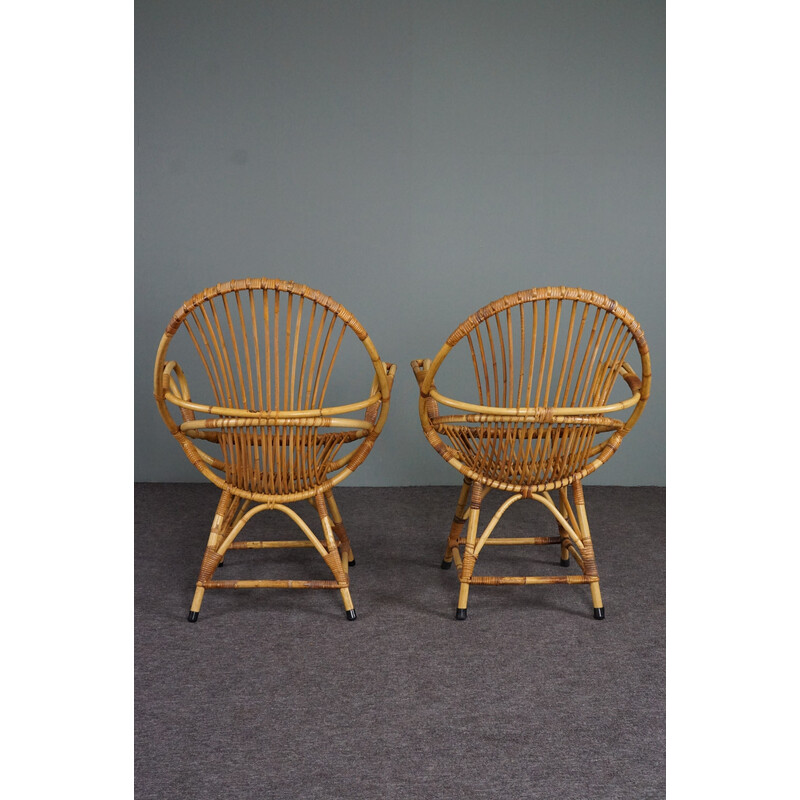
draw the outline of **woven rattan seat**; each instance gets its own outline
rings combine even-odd
[[[465,620],[470,585],[589,583],[596,619],[605,618],[596,561],[585,506],[582,480],[611,458],[639,418],[649,396],[651,379],[648,348],[640,326],[627,310],[604,295],[576,288],[546,287],[510,294],[480,309],[457,327],[434,358],[411,362],[420,388],[419,414],[425,436],[438,453],[464,476],[456,511],[446,545],[442,568],[457,564],[460,588],[455,618]],[[476,562],[485,545],[560,545],[562,567],[569,567],[571,554],[581,574],[533,576],[491,576],[475,574]],[[519,499],[532,499],[548,508],[557,521],[559,535],[506,538],[492,537],[503,513]],[[450,398],[436,389],[435,377],[459,352],[473,377],[477,395],[473,403]],[[510,494],[479,536],[478,527],[482,501],[493,488]],[[638,352],[641,378],[627,359]]]
[[[349,567],[356,562],[332,489],[363,463],[382,429],[387,415],[395,366],[382,361],[365,330],[351,313],[328,296],[300,284],[272,279],[246,279],[219,284],[193,296],[174,314],[158,347],[154,378],[155,398],[162,418],[192,464],[221,491],[188,619],[196,622],[206,588],[323,588],[340,590],[348,620],[357,618],[349,591]],[[333,580],[215,580],[215,573],[229,549],[306,547],[315,548],[333,573]],[[279,510],[291,518],[303,532],[305,539],[285,541],[236,541],[247,523],[257,512]],[[347,393],[355,379],[341,363],[345,351],[359,362],[371,383],[359,388],[369,394],[357,401],[326,405],[326,398],[339,373],[346,372],[339,382]],[[192,398],[186,369],[167,353],[180,340],[209,384],[202,403]],[[323,533],[318,536],[289,505],[303,500],[315,505]],[[170,406],[181,415],[175,419]]]

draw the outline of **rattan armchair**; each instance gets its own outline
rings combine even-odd
[[[319,588],[340,590],[348,620],[357,618],[349,590],[349,567],[356,562],[332,489],[365,461],[387,418],[395,366],[382,361],[365,330],[351,313],[327,296],[304,285],[272,279],[245,279],[219,284],[192,297],[175,313],[160,342],[155,363],[154,392],[160,415],[192,464],[222,491],[205,550],[188,619],[196,622],[206,588]],[[333,580],[214,580],[215,572],[229,549],[307,547],[315,549],[333,573]],[[325,406],[337,358],[349,346],[372,381],[366,398],[352,402]],[[236,541],[251,517],[266,510],[282,511],[297,524],[306,538],[296,540]],[[176,360],[168,358],[168,350],[178,336],[210,384],[210,394],[200,403],[192,398],[186,371]],[[307,500],[314,505],[321,521],[322,535],[317,535],[289,504]],[[344,377],[345,392],[352,382],[349,374]],[[175,420],[170,406],[181,415]]]
[[[596,620],[605,616],[595,555],[586,512],[582,480],[611,458],[640,416],[650,393],[651,375],[649,352],[641,328],[627,310],[604,295],[576,288],[547,287],[510,294],[482,308],[456,328],[434,359],[411,362],[420,389],[419,412],[423,430],[432,447],[464,476],[441,567],[447,570],[455,559],[460,585],[455,619],[466,619],[469,588],[474,585],[589,584]],[[561,567],[570,567],[570,554],[580,568],[580,574],[529,576],[475,575],[476,562],[486,545],[547,545],[559,545]],[[505,510],[521,499],[531,499],[547,507],[557,521],[558,535],[505,538],[492,537]],[[463,402],[440,394],[434,381],[447,357],[459,343],[465,363],[470,363],[477,387],[477,403]],[[510,494],[480,535],[478,529],[482,501],[493,488]],[[641,378],[626,359],[638,352]]]

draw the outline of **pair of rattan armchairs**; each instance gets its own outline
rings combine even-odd
[[[174,314],[158,347],[154,379],[155,398],[164,421],[193,465],[221,490],[188,618],[196,622],[206,588],[323,588],[341,591],[347,619],[356,619],[347,569],[356,562],[332,490],[365,460],[386,422],[396,366],[383,361],[365,330],[351,313],[324,294],[297,283],[267,279],[246,279],[219,284],[192,297]],[[411,362],[420,390],[419,411],[423,432],[435,450],[464,476],[441,567],[456,563],[460,587],[455,618],[465,620],[470,585],[589,583],[595,618],[605,617],[581,481],[611,457],[640,416],[650,391],[650,360],[644,335],[630,312],[606,296],[577,288],[547,287],[510,294],[478,310],[456,328],[434,358]],[[229,549],[308,547],[316,550],[332,572],[331,580],[219,580],[214,574]],[[485,545],[498,545],[559,545],[561,566],[569,568],[571,555],[581,572],[543,576],[476,576],[475,565]],[[502,514],[519,499],[531,499],[546,506],[557,521],[557,536],[491,538]],[[280,510],[295,522],[306,538],[280,541],[238,540],[250,518],[265,510]],[[449,362],[473,375],[477,402],[463,402],[440,394],[434,381],[452,350]],[[181,338],[197,369],[208,376],[213,402],[193,401],[184,367],[167,353]],[[359,341],[370,358],[368,397],[355,402],[325,405],[332,386],[347,392],[358,360],[367,365]],[[478,526],[482,502],[492,488],[510,494],[481,533]],[[321,521],[319,535],[289,505],[306,499],[314,505]],[[636,351],[640,358],[640,376],[627,360]],[[181,413],[178,422],[168,404]]]

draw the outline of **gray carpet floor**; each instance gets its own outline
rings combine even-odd
[[[135,796],[140,800],[346,798],[358,800],[508,798],[640,800],[665,797],[665,489],[657,487],[584,487],[607,619],[595,622],[588,586],[471,587],[467,621],[454,620],[458,588],[456,572],[439,566],[459,487],[340,488],[336,495],[358,561],[351,571],[351,591],[359,619],[346,621],[339,592],[307,590],[208,590],[196,625],[186,619],[218,492],[206,484],[137,484],[135,488]],[[329,578],[329,571],[313,550],[230,551],[219,574],[223,578]],[[476,572],[486,574],[559,574],[559,547],[495,548],[484,549]],[[532,501],[511,506],[496,535],[554,535],[555,525],[547,511]],[[264,512],[250,522],[244,538],[296,538],[292,523],[280,512]],[[307,503],[295,507],[313,526],[314,510]],[[502,498],[494,491],[484,501],[487,511],[496,508]]]

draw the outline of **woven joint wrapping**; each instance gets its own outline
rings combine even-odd
[[[348,462],[348,465],[351,470],[354,470],[364,462],[380,432],[374,429],[367,435],[364,441]]]
[[[462,575],[469,578],[473,571],[477,560],[473,553],[469,552],[465,552],[462,558]]]
[[[210,548],[206,548],[202,563],[198,580],[201,582],[206,582],[211,580],[213,575],[223,556]]]
[[[332,530],[339,540],[345,547],[349,547],[349,539],[346,532],[345,526],[341,523],[332,523]]]
[[[425,409],[427,414],[430,419],[434,419],[439,416],[439,407],[437,401],[430,397],[426,395],[425,405]]]
[[[594,577],[598,576],[598,572],[595,558],[592,546],[590,544],[586,546],[581,554],[582,564],[582,570],[585,575],[590,577]]]
[[[377,421],[380,409],[380,402],[376,402],[370,406],[369,405],[365,411],[365,420],[372,425],[375,425]]]
[[[472,485],[470,495],[470,509],[480,509],[483,496],[483,485],[475,481]]]
[[[204,466],[203,460],[197,450],[188,438],[177,429],[173,434],[173,435],[179,442],[185,454],[192,465],[199,469]]]
[[[340,587],[344,588],[350,585],[342,567],[341,561],[337,552],[330,552],[324,558],[325,562],[331,570]]]

